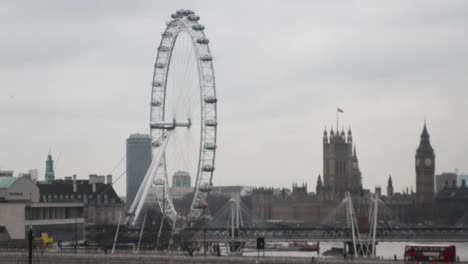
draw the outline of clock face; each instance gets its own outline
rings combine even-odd
[[[432,160],[430,158],[426,158],[424,161],[425,165],[428,166],[432,165]]]

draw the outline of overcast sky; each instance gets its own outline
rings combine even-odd
[[[291,186],[292,182],[308,183],[310,189],[315,188],[316,176],[322,173],[322,132],[335,123],[335,112],[337,105],[345,111],[341,123],[347,128],[351,126],[359,158],[364,187],[385,186],[389,173],[393,177],[396,190],[415,185],[414,157],[425,117],[436,156],[436,173],[457,170],[468,173],[468,1],[396,1],[153,1],[0,1],[0,114],[1,126],[0,149],[0,168],[23,172],[30,168],[38,168],[42,180],[49,147],[58,163],[55,172],[58,178],[74,174],[83,179],[90,173],[108,174],[125,154],[125,139],[133,132],[148,133],[150,95],[153,66],[160,37],[171,14],[182,7],[192,9],[200,16],[213,53],[219,103],[219,139],[214,185]],[[116,183],[118,194],[125,195],[125,177]],[[116,178],[125,168],[123,163],[113,173]]]

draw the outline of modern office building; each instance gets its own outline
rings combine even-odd
[[[464,179],[465,183],[468,183],[468,174],[459,174],[458,177],[457,186],[461,186],[462,184],[462,182]]]
[[[175,188],[184,188],[191,187],[191,178],[188,172],[182,171],[179,171],[175,172],[172,178],[172,187]]]
[[[457,184],[459,187],[461,184],[459,186],[457,183],[457,174],[455,173],[443,173],[439,175],[436,175],[435,183],[436,193],[438,193],[446,187],[450,186],[451,187],[455,186],[456,188]]]
[[[152,159],[152,153],[151,138],[149,135],[137,134],[132,134],[126,141],[126,167],[127,169],[126,174],[127,178],[126,183],[126,201],[127,205],[131,205],[138,191],[140,185],[143,180],[146,173],[151,163]]]
[[[186,195],[191,193],[195,190],[191,186],[191,178],[188,172],[182,171],[176,171],[172,177],[172,183],[171,194],[173,199],[181,199]]]

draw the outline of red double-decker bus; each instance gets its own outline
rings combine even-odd
[[[405,251],[404,256],[405,262],[416,262],[416,263],[420,261],[425,263],[429,262],[430,263],[435,262],[433,263],[442,262],[456,262],[456,248],[454,245],[434,244],[410,244],[405,246]]]

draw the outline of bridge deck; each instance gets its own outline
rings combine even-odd
[[[262,229],[248,228],[236,230],[234,239],[232,239],[231,229],[212,228],[193,230],[189,231],[196,232],[195,239],[215,242],[236,241],[253,241],[258,237],[263,237],[270,241],[347,241],[352,239],[351,228],[297,228],[283,229],[271,227]],[[427,242],[464,242],[468,241],[468,228],[462,227],[409,227],[405,228],[378,228],[376,236],[377,241],[394,242],[400,241]],[[367,239],[368,234],[361,234],[361,239]]]

